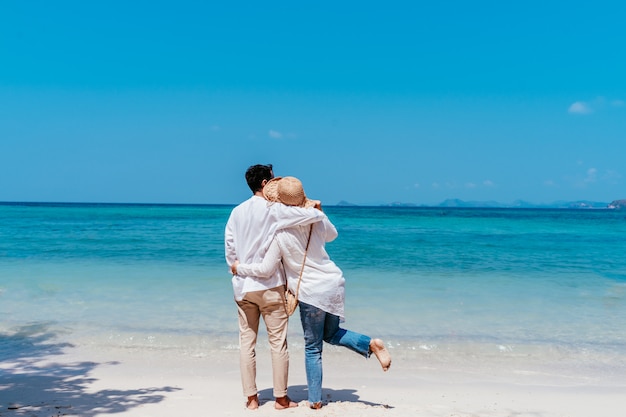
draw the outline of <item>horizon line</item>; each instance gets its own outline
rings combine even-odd
[[[327,207],[366,207],[411,208],[445,208],[452,209],[456,208],[515,209],[535,208],[539,209],[543,208],[550,209],[560,208],[569,209],[596,209],[609,208],[614,201],[626,201],[626,199],[617,199],[610,202],[585,200],[558,200],[551,203],[533,203],[522,200],[514,200],[522,205],[515,205],[511,203],[503,203],[496,201],[469,201],[458,199],[447,199],[437,204],[423,204],[398,202],[371,204],[357,204],[342,200],[335,204],[322,204]],[[67,206],[71,205],[98,206],[183,206],[190,207],[215,206],[234,207],[241,203],[175,203],[153,202],[112,202],[68,201],[0,201],[0,205],[7,206],[13,205],[20,206]],[[446,205],[451,201],[458,202],[459,205]]]

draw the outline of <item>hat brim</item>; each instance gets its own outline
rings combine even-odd
[[[271,202],[275,202],[284,203],[279,199],[278,185],[280,181],[283,177],[275,177],[266,183],[263,189],[263,194],[266,200]],[[310,208],[321,205],[321,201],[317,200],[311,200],[305,196],[304,203],[298,206],[299,207]]]
[[[275,177],[266,183],[263,189],[263,194],[265,198],[269,201],[274,202],[280,202],[279,198],[278,189],[278,184],[282,177]]]

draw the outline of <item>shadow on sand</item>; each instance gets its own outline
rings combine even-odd
[[[101,364],[92,362],[62,363],[51,363],[52,358],[63,355],[64,349],[71,348],[71,344],[54,342],[58,335],[51,330],[48,322],[19,327],[10,333],[0,333],[0,417],[24,415],[33,416],[43,415],[50,416],[77,415],[86,417],[119,413],[141,405],[158,403],[166,397],[162,394],[180,389],[175,387],[145,388],[126,390],[103,390],[94,392],[88,388],[96,379],[90,377],[90,373]],[[106,363],[106,365],[115,365],[115,363]]]
[[[386,404],[376,403],[361,400],[355,389],[344,389],[336,390],[328,388],[322,388],[322,398],[324,405],[333,402],[346,402],[357,403],[373,407],[380,407],[388,409],[393,408],[393,407]],[[289,394],[288,394],[292,401],[299,402],[308,399],[308,389],[306,385],[295,385],[288,388]],[[271,388],[258,391],[260,404],[264,404],[270,401],[274,401],[273,389]]]

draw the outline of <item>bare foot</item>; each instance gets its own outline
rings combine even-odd
[[[249,396],[246,403],[246,408],[250,410],[255,410],[259,408],[259,402],[258,395],[252,395],[254,396]]]
[[[281,410],[289,408],[293,408],[298,407],[298,404],[292,401],[291,400],[288,396],[283,396],[285,397],[276,398],[274,407],[278,410]]]
[[[386,372],[390,367],[391,363],[391,357],[389,353],[386,349],[384,344],[382,340],[378,339],[372,339],[370,343],[370,348],[371,352],[375,354],[381,365],[384,372]]]
[[[310,408],[313,409],[321,409],[323,404],[321,403],[323,402],[317,402],[313,403],[307,402],[308,403]]]

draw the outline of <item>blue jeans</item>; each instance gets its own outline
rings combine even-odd
[[[371,353],[369,349],[371,338],[365,335],[343,329],[339,327],[340,318],[311,305],[301,302],[299,304],[300,316],[304,334],[305,346],[305,362],[308,390],[308,400],[311,404],[322,401],[322,353],[324,341],[333,345],[343,346],[368,358]]]

